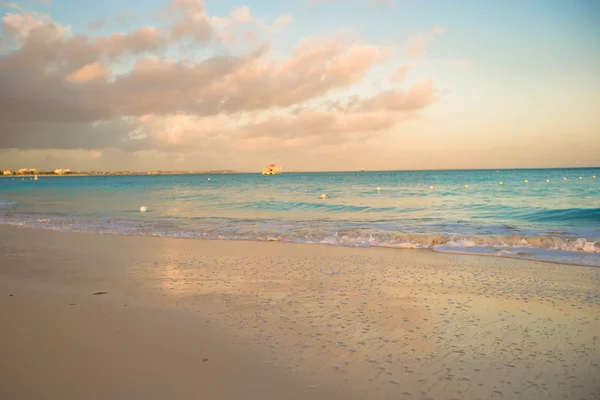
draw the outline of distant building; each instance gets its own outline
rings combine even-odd
[[[38,169],[34,168],[26,168],[22,169],[19,169],[17,172],[17,174],[35,174],[39,173]]]
[[[10,170],[4,170],[3,173],[3,175],[11,175],[14,173]]]
[[[56,169],[52,172],[54,172],[54,174],[60,175],[72,173],[70,169]]]

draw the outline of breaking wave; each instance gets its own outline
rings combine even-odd
[[[506,227],[504,234],[470,234],[441,233],[445,229],[438,229],[434,232],[404,232],[374,227],[355,226],[338,222],[293,221],[211,218],[148,220],[141,218],[75,217],[60,215],[24,215],[8,214],[0,216],[0,223],[22,227],[93,233],[222,240],[276,241],[319,244],[350,247],[380,247],[400,249],[430,249],[437,252],[478,254],[550,261],[596,266],[600,266],[600,240],[574,236],[565,232],[558,232],[543,234],[505,234],[511,227]],[[558,218],[576,218],[584,211],[572,211],[564,214]],[[596,209],[591,211],[591,215],[600,212]],[[585,218],[591,218],[589,212]]]

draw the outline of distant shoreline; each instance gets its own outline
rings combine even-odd
[[[49,171],[45,172],[41,172],[36,175],[39,177],[54,177],[77,176],[147,176],[156,175],[160,176],[171,175],[207,175],[211,174],[215,175],[236,174],[260,174],[260,171],[214,170],[216,171],[171,171],[149,172],[134,172],[126,171],[104,172],[79,172],[64,174],[56,174]],[[483,169],[439,169],[391,170],[343,170],[321,171],[286,171],[285,174],[302,173],[312,174],[323,173],[377,173],[400,172],[450,172],[454,171],[458,172],[465,171],[497,171],[499,172],[527,170],[575,170],[600,169],[600,166],[589,166],[585,167],[564,167],[542,168],[511,168],[499,169],[495,168]],[[37,174],[20,174],[4,175],[0,174],[0,178],[33,177]]]
[[[46,173],[42,172],[37,174],[22,174],[0,175],[0,178],[10,178],[21,177],[21,178],[38,176],[39,177],[52,177],[97,176],[148,176],[181,175],[200,175],[237,174],[252,173],[248,172],[231,171],[227,170],[228,171],[215,171],[193,172],[87,172],[63,174]]]

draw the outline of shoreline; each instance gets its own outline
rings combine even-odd
[[[600,268],[600,265],[592,265],[581,263],[540,258],[526,257],[520,257],[515,255],[493,254],[489,254],[477,252],[458,251],[439,251],[431,247],[396,247],[392,245],[379,245],[361,246],[339,245],[328,243],[304,242],[298,242],[283,240],[272,240],[268,239],[264,240],[244,239],[224,239],[204,237],[196,237],[157,235],[153,234],[145,235],[124,233],[102,232],[94,232],[82,230],[76,230],[70,231],[51,228],[22,226],[4,222],[0,222],[0,226],[6,226],[14,228],[59,232],[82,233],[100,235],[135,237],[142,237],[163,238],[193,240],[210,241],[242,242],[259,243],[277,243],[299,245],[324,246],[328,247],[354,249],[364,249],[368,248],[392,250],[398,251],[411,250],[415,250],[430,251],[434,253],[464,256],[488,257],[495,258],[547,263],[559,265],[566,265],[579,267]],[[531,246],[529,249],[545,251],[557,251],[557,249],[546,249]],[[575,254],[599,254],[590,252],[572,252],[564,251]],[[475,246],[475,248],[485,248],[485,246]]]
[[[502,172],[511,171],[560,170],[581,170],[600,169],[600,166],[584,166],[582,167],[547,167],[535,168],[531,167],[523,168],[506,168],[462,169],[425,169],[373,170],[342,170],[320,171],[314,171],[292,170],[286,171],[286,173],[301,174],[339,173],[382,173],[405,172],[462,172],[487,171],[491,172],[496,171]],[[116,176],[139,175],[183,175],[208,174],[212,173],[217,174],[260,174],[260,171],[240,171],[226,170],[229,172],[219,172],[219,170],[214,171],[193,172],[153,173],[143,172],[132,172],[125,174],[121,174],[108,172],[99,174],[88,174],[90,173],[61,175],[52,174],[46,176]],[[0,177],[8,177],[23,176],[25,175],[0,175]]]
[[[146,173],[142,172],[138,173],[81,173],[59,174],[22,174],[4,175],[0,175],[0,178],[24,178],[28,177],[32,178],[36,176],[39,178],[46,177],[69,177],[98,176],[102,177],[113,176],[160,176],[183,175],[224,175],[247,174],[252,174],[255,172],[241,172],[235,171],[229,172],[209,171],[204,172],[184,172],[162,173]]]
[[[44,398],[107,398],[87,392],[104,387],[117,393],[166,395],[164,384],[174,386],[182,398],[192,398],[201,377],[207,399],[236,399],[244,397],[227,386],[243,386],[245,396],[263,398],[288,398],[296,392],[299,398],[361,399],[434,398],[584,398],[600,392],[600,342],[600,270],[541,262],[418,251],[393,252],[383,248],[350,248],[242,241],[191,241],[177,238],[101,235],[0,226],[0,309],[8,322],[1,331],[0,349],[11,357],[0,359],[0,370],[12,378],[0,382],[0,393],[10,393],[9,398],[35,398],[44,389]],[[269,393],[272,377],[282,384]],[[215,350],[207,358],[198,348]],[[37,369],[51,369],[51,374],[38,374]],[[66,368],[83,363],[85,368]],[[231,385],[233,366],[236,383]]]

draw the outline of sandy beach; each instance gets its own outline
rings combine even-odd
[[[591,399],[600,397],[600,269],[499,258],[441,254],[426,250],[403,250],[272,243],[195,240],[57,232],[0,226],[0,398],[5,399],[198,399],[348,399]]]

